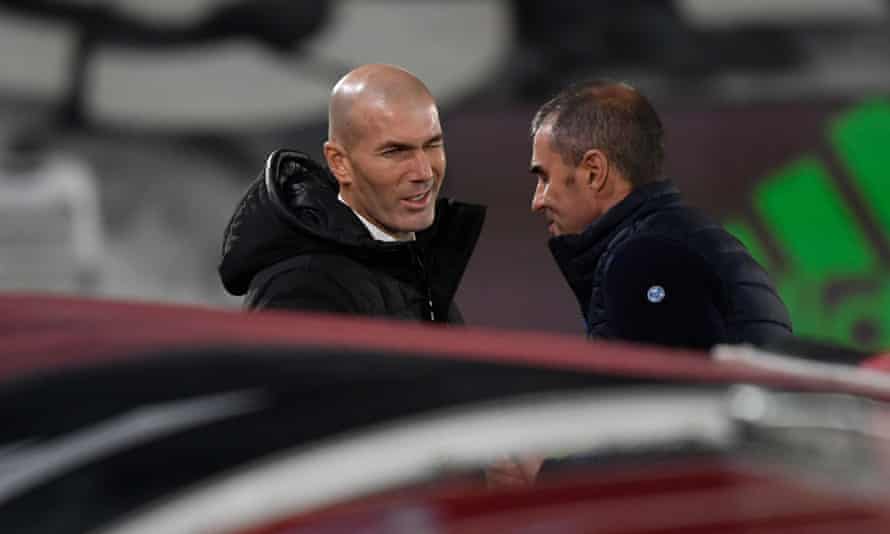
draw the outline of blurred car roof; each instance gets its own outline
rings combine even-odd
[[[491,453],[493,447],[526,440],[552,444],[568,438],[592,441],[616,428],[637,438],[642,430],[662,434],[668,427],[722,435],[720,417],[727,386],[751,383],[778,391],[841,393],[879,400],[890,400],[890,390],[882,380],[859,380],[857,375],[800,373],[791,368],[768,368],[739,361],[715,361],[707,354],[617,343],[591,342],[581,337],[282,312],[247,313],[190,306],[31,295],[0,295],[0,506],[0,530],[19,532],[151,532],[205,532],[184,527],[183,509],[192,511],[201,522],[228,512],[243,519],[229,525],[250,525],[268,532],[299,532],[318,519],[334,529],[349,525],[355,509],[336,517],[284,514],[337,502],[364,474],[337,473],[340,485],[324,494],[325,475],[335,466],[357,461],[348,452],[373,446],[361,465],[372,465],[380,450],[393,456],[391,465],[380,461],[382,490],[422,475],[441,446]],[[463,523],[429,523],[431,532],[474,532],[482,524],[510,530],[538,504],[505,493],[493,508],[490,494],[463,488],[462,507],[479,505],[480,515],[461,515]],[[812,489],[773,488],[793,501],[778,517],[802,526],[813,517],[845,519],[845,526],[889,524],[865,502],[840,500],[823,508],[808,506],[825,495],[795,503]],[[289,497],[288,508],[267,510],[250,523],[247,511],[228,499],[260,494],[247,506],[265,510],[263,500]],[[368,513],[390,525],[392,506],[409,513],[418,502],[402,494]],[[133,512],[186,491],[179,503],[120,526],[108,527]],[[589,513],[568,516],[562,532],[588,531]],[[810,418],[827,410],[808,396],[797,402]],[[441,513],[444,493],[431,493],[421,509]],[[748,480],[743,472],[727,472],[723,459],[709,464],[712,473]],[[592,505],[587,490],[563,493],[569,503]],[[748,508],[728,511],[738,529],[757,521],[737,515]],[[741,495],[731,488],[720,506],[728,506]],[[566,510],[561,504],[550,511],[546,522]],[[608,396],[616,390],[634,392],[635,397]],[[395,474],[400,462],[415,471]],[[309,485],[296,492],[289,481]],[[699,475],[691,472],[679,476],[690,481]],[[482,428],[491,431],[469,443]],[[769,483],[788,484],[781,476]]]
[[[890,387],[865,385],[841,378],[813,379],[791,372],[728,362],[715,362],[705,353],[615,342],[591,342],[581,336],[422,324],[410,322],[291,312],[248,313],[195,306],[43,295],[9,294],[0,296],[0,381],[45,370],[124,360],[163,349],[192,349],[202,347],[322,347],[327,349],[370,350],[421,357],[437,357],[539,367],[605,375],[731,383],[744,381],[790,387],[823,388],[890,398]]]

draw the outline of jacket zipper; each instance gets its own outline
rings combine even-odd
[[[412,255],[416,265],[420,272],[422,282],[426,291],[428,312],[430,321],[434,322],[436,318],[433,305],[433,299],[431,287],[426,269],[419,253],[415,246],[411,246]]]

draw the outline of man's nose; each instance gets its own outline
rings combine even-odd
[[[545,207],[546,186],[542,182],[538,182],[535,189],[532,200],[531,205],[531,210],[535,212],[539,211]]]
[[[424,150],[418,150],[413,159],[414,180],[419,181],[426,181],[433,177],[432,163],[429,157]]]

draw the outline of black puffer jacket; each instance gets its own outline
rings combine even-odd
[[[280,149],[269,156],[264,173],[249,187],[226,229],[219,273],[226,290],[235,295],[245,295],[245,307],[252,309],[270,308],[321,311],[445,322],[460,322],[460,314],[452,302],[479,235],[486,211],[482,207],[440,199],[437,204],[436,219],[430,228],[417,234],[417,241],[388,243],[375,241],[350,208],[338,200],[338,184],[328,171],[300,152]]]
[[[765,272],[749,254],[742,244],[719,225],[683,203],[676,188],[667,180],[639,187],[580,234],[556,237],[550,240],[551,251],[578,299],[586,322],[588,335],[597,338],[610,338],[685,347],[706,348],[718,343],[749,343],[760,345],[791,334],[791,324],[788,312]]]

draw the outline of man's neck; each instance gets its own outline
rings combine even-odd
[[[416,237],[414,232],[407,232],[393,233],[386,230],[377,225],[364,216],[351,206],[349,202],[340,194],[338,194],[338,200],[342,203],[348,206],[364,225],[375,240],[385,242],[414,241]]]
[[[603,213],[607,212],[627,198],[632,193],[633,189],[629,184],[622,184],[615,189],[609,199],[605,203]]]

